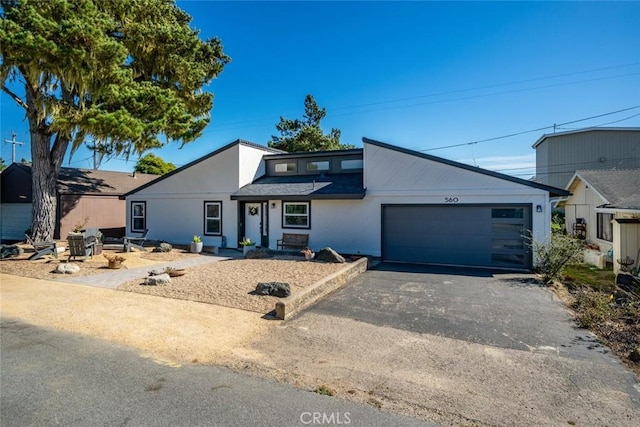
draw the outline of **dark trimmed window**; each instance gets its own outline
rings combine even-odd
[[[310,202],[283,202],[282,228],[303,228],[310,229]]]
[[[613,214],[607,213],[597,213],[597,238],[603,240],[611,242],[613,241],[613,227],[612,222],[613,218]]]
[[[146,228],[146,202],[141,202],[131,201],[131,232],[144,232]]]
[[[222,202],[218,201],[204,201],[204,235],[222,235]]]

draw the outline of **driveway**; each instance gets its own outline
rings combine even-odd
[[[625,426],[633,424],[640,414],[640,387],[632,374],[587,332],[576,328],[564,306],[547,290],[536,285],[531,276],[456,269],[423,269],[382,263],[376,270],[367,272],[299,316],[271,330],[247,347],[235,350],[243,369],[298,385],[325,384],[339,395],[446,425],[592,425]]]

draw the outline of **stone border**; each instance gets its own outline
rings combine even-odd
[[[367,270],[368,259],[363,257],[329,276],[326,277],[299,292],[281,300],[276,303],[276,313],[275,318],[285,320],[289,318],[312,305],[325,296],[338,289],[357,276]]]

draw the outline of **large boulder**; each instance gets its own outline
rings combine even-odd
[[[161,243],[155,248],[154,248],[153,252],[170,252],[172,249],[172,245],[168,243],[164,242],[162,243]]]
[[[171,282],[171,279],[169,275],[165,273],[166,274],[162,274],[150,276],[145,279],[144,284],[145,285],[149,285],[153,286],[158,285],[167,284]]]
[[[24,250],[16,245],[0,245],[0,259],[10,258],[15,257],[17,257],[23,254]]]
[[[79,266],[75,264],[65,263],[60,263],[54,271],[55,273],[64,274],[72,274],[76,273],[80,271],[80,267]]]
[[[274,256],[271,251],[267,248],[260,248],[249,251],[245,256],[246,259],[256,259],[271,258]]]
[[[315,259],[321,261],[332,263],[344,263],[346,259],[329,247],[325,247],[315,254]]]
[[[287,297],[291,295],[290,287],[288,283],[276,282],[260,282],[256,287],[255,293],[261,295],[272,295],[278,297]]]

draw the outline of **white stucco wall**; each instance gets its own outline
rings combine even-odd
[[[280,201],[270,201],[270,205],[275,202],[276,208],[270,210],[270,247],[275,248],[277,239],[285,232],[309,234],[309,245],[313,250],[329,246],[340,252],[356,254],[360,253],[375,256],[381,256],[382,204],[426,204],[441,205],[446,203],[445,198],[457,198],[457,204],[532,204],[532,225],[534,238],[541,241],[547,240],[550,234],[550,221],[551,209],[547,192],[542,190],[388,149],[365,143],[364,154],[366,198],[359,200],[312,200],[311,205],[311,229],[282,229],[282,205]],[[535,212],[538,204],[543,212]]]
[[[32,211],[32,203],[3,203],[0,207],[0,234],[2,240],[17,240],[21,241],[25,240],[25,231],[31,227]]]
[[[264,168],[261,164],[262,155],[271,152],[240,144],[235,144],[211,157],[193,165],[127,197],[127,235],[136,235],[131,230],[131,201],[145,201],[147,210],[146,225],[149,230],[149,238],[164,240],[176,244],[188,244],[194,235],[200,235],[205,245],[222,246],[222,236],[204,236],[204,201],[222,201],[222,235],[226,236],[228,247],[235,247],[237,242],[238,202],[230,200],[230,195],[239,188],[264,173]]]

